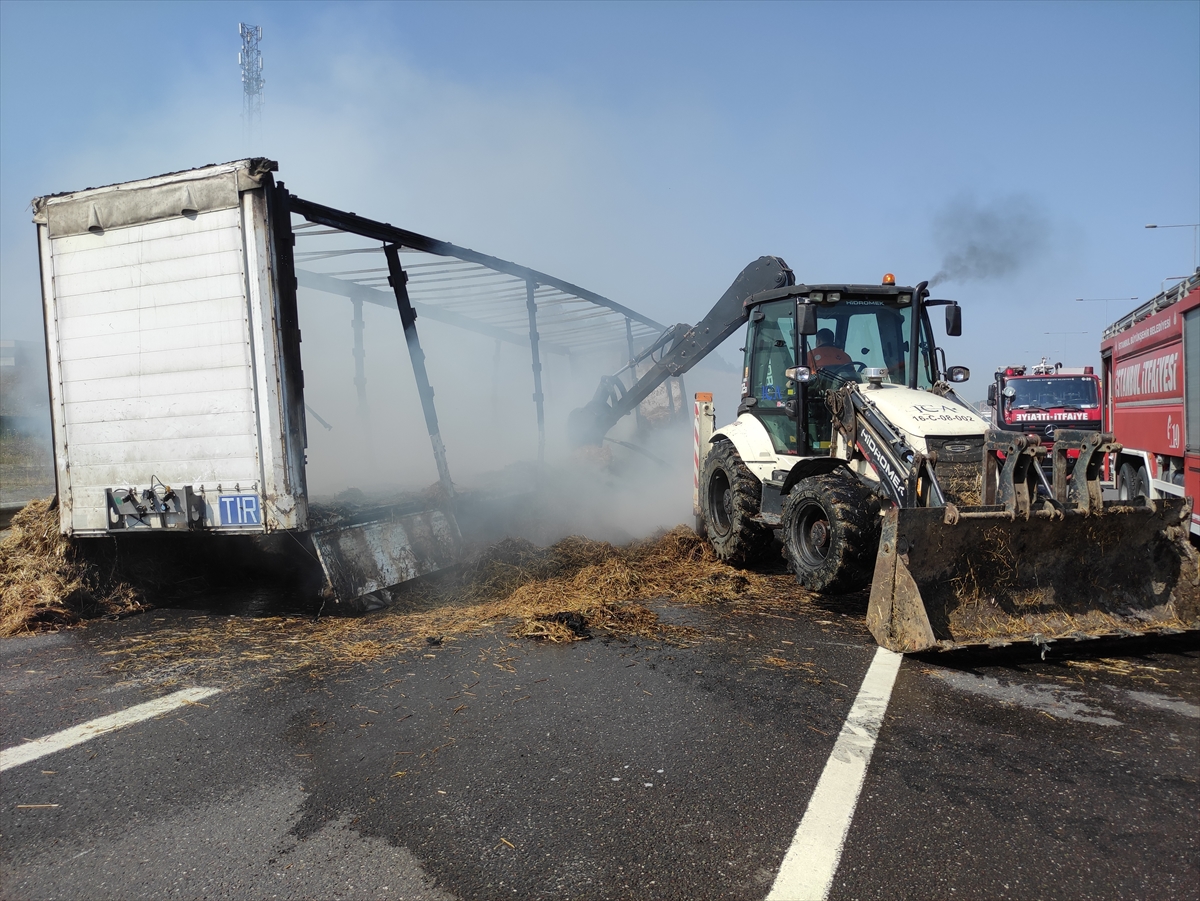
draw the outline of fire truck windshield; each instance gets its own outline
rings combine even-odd
[[[1015,392],[1009,399],[1009,408],[1014,410],[1089,409],[1099,407],[1095,379],[1083,376],[1058,376],[1054,377],[1015,378],[1007,383]]]

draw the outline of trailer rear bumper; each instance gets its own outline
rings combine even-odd
[[[339,602],[353,605],[365,596],[392,588],[404,582],[454,566],[460,561],[462,539],[453,513],[436,509],[402,514],[398,513],[369,521],[315,530],[310,536],[333,593]]]

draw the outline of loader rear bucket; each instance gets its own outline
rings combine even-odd
[[[1187,531],[1190,501],[1173,497],[1139,506],[1106,504],[1100,514],[1035,510],[1029,519],[1014,518],[1002,508],[891,508],[884,518],[868,613],[868,626],[880,645],[901,652],[1030,641],[1044,645],[1053,640],[1109,637],[1200,628],[1200,582],[1196,551],[1188,544]]]

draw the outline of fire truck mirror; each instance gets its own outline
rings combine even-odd
[[[997,401],[996,385],[993,383],[988,386],[987,399],[987,404],[990,406],[996,406]]]

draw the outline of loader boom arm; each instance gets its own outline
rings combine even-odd
[[[780,257],[763,256],[745,268],[702,320],[695,327],[679,324],[669,329],[649,348],[617,374],[603,377],[593,399],[583,407],[572,411],[568,423],[571,442],[576,446],[601,444],[609,430],[669,378],[683,375],[747,321],[746,300],[759,292],[795,284],[793,272]],[[647,359],[653,360],[651,368],[639,377],[636,366]],[[621,377],[626,371],[632,382],[627,388]]]
[[[945,497],[935,475],[923,456],[912,449],[904,438],[855,385],[850,385],[836,393],[833,405],[838,423],[850,446],[854,446],[876,471],[883,494],[898,507],[929,506],[944,506]],[[928,487],[919,495],[918,487],[923,481]]]

